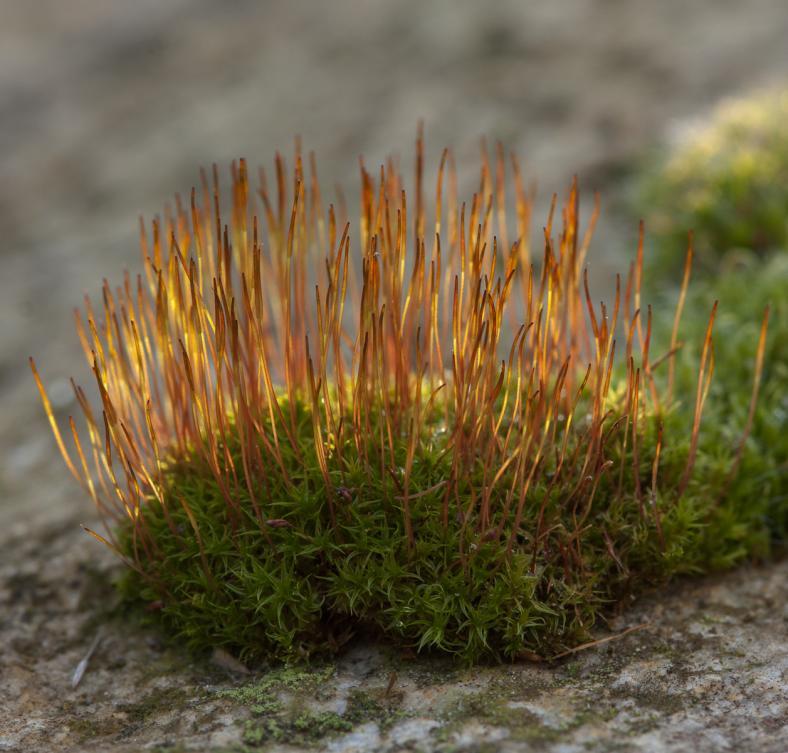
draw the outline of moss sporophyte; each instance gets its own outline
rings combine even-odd
[[[372,174],[362,165],[360,210],[355,231],[342,201],[326,207],[311,157],[306,166],[297,148],[292,178],[277,155],[272,188],[261,170],[259,189],[251,191],[245,161],[233,165],[230,215],[223,214],[218,172],[142,235],[143,272],[114,289],[105,283],[99,310],[88,303],[76,326],[99,392],[95,404],[75,385],[86,432],[61,430],[33,365],[52,429],[70,471],[89,493],[105,522],[105,533],[89,530],[129,566],[124,591],[156,608],[166,626],[194,649],[223,647],[246,660],[291,660],[337,651],[356,631],[370,629],[403,646],[451,653],[466,661],[555,655],[587,640],[597,618],[622,598],[680,573],[703,571],[769,550],[770,520],[734,495],[752,421],[742,420],[733,442],[708,445],[704,414],[715,364],[712,334],[717,305],[709,306],[691,365],[682,348],[682,311],[689,271],[668,331],[657,333],[651,307],[641,301],[642,243],[626,277],[616,277],[612,305],[593,303],[585,269],[592,229],[581,233],[576,186],[559,214],[554,202],[536,250],[528,241],[532,204],[515,158],[483,155],[478,193],[460,204],[453,157],[444,150],[430,201],[423,180],[422,138],[417,143],[414,193],[408,193],[392,160]],[[737,399],[748,404],[758,393],[766,333],[766,319],[748,354],[752,375]]]

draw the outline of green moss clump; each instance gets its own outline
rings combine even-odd
[[[712,283],[689,296],[679,355],[660,358],[671,345],[672,319],[641,302],[642,253],[611,307],[594,306],[584,275],[587,241],[579,229],[578,195],[574,186],[557,229],[549,219],[541,264],[531,259],[526,233],[531,207],[515,164],[516,243],[507,243],[504,162],[482,165],[480,193],[464,206],[450,190],[446,218],[427,231],[419,142],[416,202],[409,204],[393,162],[382,169],[378,186],[363,168],[358,264],[351,262],[349,223],[343,232],[332,207],[325,220],[316,176],[307,192],[299,153],[291,197],[280,157],[277,161],[277,197],[260,188],[265,220],[257,218],[243,163],[233,169],[231,226],[222,231],[218,185],[155,229],[137,285],[104,290],[102,324],[89,304],[80,334],[99,389],[101,405],[92,409],[83,390],[76,388],[91,445],[83,448],[72,424],[76,453],[69,453],[34,365],[33,369],[64,460],[106,518],[109,544],[129,566],[123,591],[156,613],[179,641],[200,652],[222,648],[248,662],[295,662],[335,653],[358,633],[371,632],[410,650],[448,654],[466,663],[555,657],[589,639],[600,617],[627,598],[681,574],[705,572],[769,553],[774,540],[784,535],[784,307],[775,306],[776,332],[764,351],[764,405],[741,452],[758,338],[759,309],[784,274],[777,266],[751,283],[755,311],[728,312],[739,294]],[[255,705],[266,721],[249,729],[255,741],[280,735],[276,704],[259,687]],[[711,300],[722,292],[714,387],[707,397],[714,350],[705,330]],[[342,727],[347,720],[325,718],[287,721],[294,733]],[[437,181],[436,206],[441,207],[442,178]]]
[[[788,91],[778,91],[724,103],[707,122],[689,131],[680,145],[654,159],[639,184],[636,212],[645,219],[648,231],[655,241],[657,257],[653,271],[661,269],[680,276],[689,230],[695,231],[696,268],[713,271],[726,253],[735,249],[748,249],[760,256],[788,248],[788,117]]]
[[[160,552],[143,577],[130,570],[124,585],[127,594],[161,605],[159,615],[177,637],[196,651],[221,646],[249,661],[276,658],[291,662],[335,651],[364,625],[408,647],[450,653],[467,662],[511,659],[529,651],[548,657],[587,639],[600,613],[622,597],[681,574],[730,566],[752,553],[767,554],[774,528],[765,500],[778,504],[770,495],[746,501],[745,487],[717,505],[732,452],[724,430],[713,432],[703,444],[697,465],[702,470],[679,499],[671,491],[686,460],[686,415],[679,409],[658,417],[667,436],[678,440],[661,460],[661,490],[652,502],[659,514],[643,516],[633,495],[617,496],[618,476],[602,481],[586,522],[587,534],[578,542],[566,488],[551,493],[547,479],[534,489],[534,499],[546,499],[545,517],[551,521],[550,547],[557,552],[575,547],[583,570],[567,569],[564,558],[535,553],[527,543],[508,555],[505,536],[481,543],[471,528],[442,528],[440,490],[429,491],[450,472],[443,435],[435,430],[420,441],[412,486],[419,501],[412,510],[417,537],[416,550],[409,550],[396,481],[385,475],[373,486],[360,468],[333,469],[337,484],[343,478],[348,502],[333,532],[314,444],[309,407],[296,405],[302,458],[291,469],[297,485],[274,492],[268,514],[288,524],[271,530],[273,547],[262,538],[249,496],[238,495],[242,518],[233,520],[219,489],[197,459],[168,469],[168,489],[186,498],[201,539],[190,535],[193,523],[181,507],[170,505],[168,514],[153,500],[146,510],[146,523]],[[639,468],[647,479],[654,456],[657,419],[652,418],[643,438]],[[623,469],[625,488],[632,488],[631,453],[616,457],[616,442],[609,443],[614,467]],[[463,503],[478,479],[467,479],[460,505],[453,501],[449,509],[452,520],[463,514]],[[530,507],[522,530],[536,530],[539,505]],[[132,554],[132,537],[126,534],[125,549]],[[757,461],[747,453],[746,466]],[[735,416],[725,426],[736,426]]]
[[[650,165],[641,181],[636,211],[646,218],[646,227],[655,238],[657,254],[644,281],[658,298],[657,312],[665,312],[676,304],[689,231],[694,233],[693,270],[682,325],[683,346],[676,359],[676,395],[690,396],[695,386],[698,349],[713,301],[719,300],[713,343],[717,364],[700,441],[699,474],[724,476],[727,502],[718,512],[724,547],[717,538],[709,537],[703,549],[715,566],[724,567],[731,553],[746,551],[763,555],[775,541],[784,541],[788,525],[788,366],[784,355],[788,350],[788,132],[788,91],[776,91],[724,103],[706,123],[694,129],[682,144]],[[760,389],[751,431],[742,449],[738,473],[731,474],[730,448],[738,447],[747,420],[755,369],[752,353],[758,342],[760,325],[767,304],[770,310]],[[664,313],[656,330],[661,349],[670,347],[663,335],[670,330],[669,318]]]
[[[711,388],[700,442],[699,475],[725,477],[726,502],[718,506],[719,527],[709,533],[703,546],[706,557],[717,567],[726,567],[738,558],[734,555],[748,552],[765,557],[774,542],[784,541],[788,528],[788,362],[785,357],[788,345],[788,254],[776,253],[764,259],[751,255],[740,255],[727,261],[716,275],[707,275],[690,287],[682,326],[684,345],[677,356],[675,392],[682,395],[691,395],[696,381],[697,343],[707,323],[707,313],[715,299],[720,301],[715,324],[715,351],[717,366]],[[760,388],[751,431],[743,447],[738,472],[731,474],[730,451],[738,447],[748,414],[755,369],[752,353],[759,339],[760,324],[767,304],[769,315]],[[664,296],[668,306],[676,293],[668,291]]]

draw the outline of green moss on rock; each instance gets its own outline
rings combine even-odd
[[[679,278],[686,249],[688,231],[694,231],[697,265],[700,270],[714,271],[722,258],[732,250],[749,250],[762,257],[773,251],[784,251],[788,246],[788,128],[788,91],[778,90],[751,97],[724,102],[708,120],[689,129],[676,147],[665,151],[651,162],[639,184],[637,213],[645,219],[649,235],[654,238],[658,253],[655,268]]]

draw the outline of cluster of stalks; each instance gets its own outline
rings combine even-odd
[[[692,485],[703,412],[714,368],[712,308],[701,350],[688,424],[663,478],[660,469],[671,437],[663,425],[673,407],[674,357],[680,347],[679,324],[689,279],[690,251],[668,349],[653,353],[652,309],[641,302],[643,243],[625,278],[616,277],[612,306],[591,299],[585,263],[596,212],[581,237],[576,185],[559,215],[554,200],[535,255],[529,243],[533,193],[525,189],[517,161],[498,147],[490,161],[484,150],[479,185],[469,204],[460,203],[453,155],[444,150],[428,212],[422,138],[418,138],[413,193],[409,194],[393,160],[371,173],[361,163],[361,212],[354,232],[342,200],[325,208],[312,155],[305,161],[297,148],[291,177],[279,155],[272,176],[260,170],[258,190],[251,189],[246,162],[232,164],[232,205],[224,215],[218,173],[202,174],[202,188],[141,231],[143,272],[114,289],[105,281],[98,308],[86,298],[84,313],[76,313],[77,330],[101,399],[93,405],[83,388],[73,385],[87,428],[83,435],[70,417],[70,450],[31,362],[55,437],[71,474],[85,487],[105,521],[106,533],[88,531],[115,551],[165,603],[179,598],[156,565],[167,556],[163,536],[195,544],[195,559],[217,586],[200,498],[177,483],[191,467],[221,500],[227,540],[241,552],[251,536],[273,558],[285,536],[313,529],[282,501],[315,497],[324,535],[346,556],[355,507],[371,504],[388,510],[387,523],[402,531],[402,567],[421,557],[420,538],[434,535],[457,550],[442,554],[448,570],[466,572],[484,546],[496,551],[495,573],[515,556],[527,562],[525,577],[551,572],[541,598],[561,579],[571,583],[592,577],[591,548],[619,573],[627,571],[625,534],[598,522],[623,506],[632,510],[631,527],[651,531],[663,552],[666,544],[663,518]]]

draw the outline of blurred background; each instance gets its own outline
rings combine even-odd
[[[138,263],[137,217],[154,215],[176,191],[187,194],[201,167],[246,156],[251,164],[269,164],[276,150],[289,153],[296,133],[317,153],[322,181],[354,189],[361,153],[372,167],[391,152],[402,156],[402,169],[409,170],[417,120],[424,119],[430,168],[434,169],[443,146],[452,146],[459,162],[476,164],[481,135],[517,150],[528,178],[536,180],[542,201],[565,189],[576,172],[588,207],[592,191],[600,191],[603,212],[595,245],[597,257],[623,257],[631,251],[634,223],[618,211],[631,173],[657,144],[726,97],[781,82],[788,73],[788,7],[785,0],[565,0],[558,2],[451,0],[284,2],[162,0],[1,0],[0,7],[0,255],[0,526],[12,539],[35,534],[38,525],[91,518],[89,504],[69,480],[57,454],[27,366],[27,356],[35,354],[59,415],[71,413],[69,375],[88,381],[70,314],[85,293],[97,295],[103,276],[113,280]],[[73,547],[87,542],[77,527]]]

